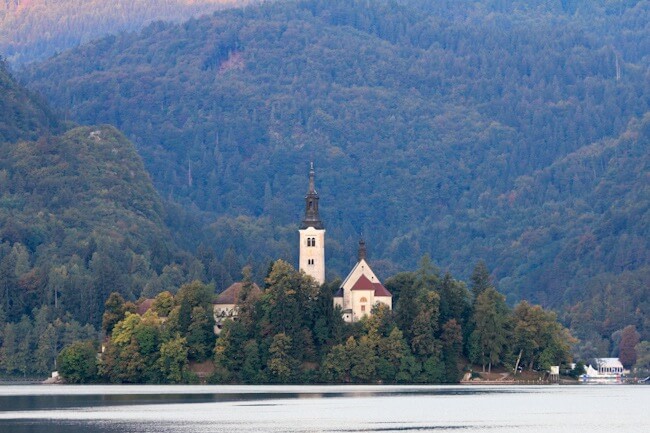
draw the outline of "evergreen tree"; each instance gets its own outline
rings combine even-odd
[[[105,303],[102,321],[102,331],[108,335],[112,332],[115,325],[124,318],[126,310],[124,298],[118,293],[112,292]]]
[[[462,352],[463,342],[462,329],[455,319],[451,319],[444,324],[441,337],[442,345],[442,353],[444,364],[444,368],[443,381],[449,383],[456,383],[459,381],[461,373],[458,365]]]
[[[472,274],[470,279],[471,283],[471,290],[474,295],[474,299],[477,299],[480,294],[489,288],[493,288],[490,273],[486,264],[484,260],[479,260],[473,269]]]
[[[471,337],[471,342],[473,346],[471,355],[472,361],[481,364],[484,372],[486,364],[490,373],[492,365],[496,365],[505,360],[510,333],[509,314],[503,295],[499,294],[494,288],[489,287],[480,293],[476,299],[474,313],[472,320],[475,328]]]

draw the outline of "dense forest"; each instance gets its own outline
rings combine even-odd
[[[117,292],[132,300],[148,293],[152,296],[164,290],[175,290],[184,282],[203,278],[201,263],[176,246],[164,222],[165,214],[162,203],[132,144],[112,126],[74,127],[59,120],[42,100],[18,85],[0,63],[0,241],[0,372],[16,375],[44,375],[52,371],[58,351],[74,341],[98,338],[106,299],[110,293]]]
[[[332,309],[332,296],[340,281],[318,287],[314,280],[282,260],[276,261],[270,269],[262,292],[254,291],[248,270],[238,300],[240,306],[238,320],[226,320],[216,343],[212,328],[211,303],[213,288],[197,281],[182,286],[176,295],[164,291],[155,298],[149,310],[135,314],[137,306],[112,293],[106,303],[102,330],[109,336],[99,359],[91,342],[78,342],[65,348],[59,356],[59,369],[68,382],[163,383],[199,382],[199,378],[192,370],[191,363],[213,364],[213,369],[203,371],[205,378],[214,383],[456,383],[468,368],[467,359],[484,371],[505,367],[509,370],[546,370],[552,365],[564,364],[570,359],[569,350],[573,337],[557,322],[555,314],[523,301],[511,310],[505,302],[505,298],[492,287],[487,269],[482,263],[475,268],[470,289],[449,274],[441,275],[425,256],[416,272],[399,273],[385,283],[395,294],[396,308],[392,312],[386,305],[376,304],[372,316],[353,324],[343,323],[340,309]]]
[[[145,25],[157,20],[174,21],[181,21],[197,15],[208,13],[226,6],[248,3],[240,0],[115,0],[110,2],[83,0],[4,0],[0,5],[0,52],[9,63],[17,65],[47,57],[104,35],[126,31],[139,30]]]
[[[328,279],[345,274],[352,262],[355,241],[362,232],[374,251],[374,265],[382,277],[413,268],[424,253],[459,277],[467,278],[473,264],[485,258],[510,306],[524,298],[556,309],[582,340],[580,354],[617,354],[620,332],[631,324],[648,340],[649,200],[648,187],[650,4],[640,1],[489,1],[463,2],[306,0],[282,2],[220,12],[179,24],[154,23],[141,32],[106,37],[32,67],[21,75],[31,88],[42,92],[66,117],[85,124],[111,123],[132,139],[169,211],[166,220],[181,247],[198,252],[207,279],[223,290],[245,263],[252,264],[255,281],[261,282],[273,258],[295,262],[295,231],[300,215],[309,159],[316,162],[322,214],[327,230]]]

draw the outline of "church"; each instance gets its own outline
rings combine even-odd
[[[392,309],[392,295],[381,283],[366,260],[366,249],[365,242],[361,239],[359,246],[358,261],[343,282],[333,299],[334,307],[340,307],[345,322],[355,322],[366,316],[371,314],[372,307],[377,303],[383,303]],[[315,188],[315,171],[312,163],[310,168],[308,193],[305,197],[305,215],[299,230],[299,269],[312,277],[320,284],[325,283],[325,229],[319,215],[319,196]]]

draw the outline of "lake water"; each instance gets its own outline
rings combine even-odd
[[[547,433],[650,432],[650,386],[480,386],[55,386],[28,385],[24,386],[0,386],[0,433],[171,432],[405,432],[543,432]]]

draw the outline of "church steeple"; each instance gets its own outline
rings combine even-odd
[[[366,246],[365,242],[363,238],[361,238],[359,242],[358,259],[359,262],[366,259],[367,252],[366,250]]]
[[[313,162],[311,162],[309,176],[309,187],[307,195],[305,197],[305,216],[302,222],[301,229],[305,229],[309,227],[313,227],[316,229],[323,229],[324,227],[321,220],[320,220],[318,208],[319,204],[319,196],[315,189],[315,172]]]
[[[305,200],[306,205],[305,210],[305,216],[303,220],[299,231],[300,241],[300,246],[299,269],[314,278],[318,284],[323,284],[325,280],[325,230],[318,213],[319,197],[315,187],[315,173],[312,161],[310,168],[309,177],[309,188]]]

